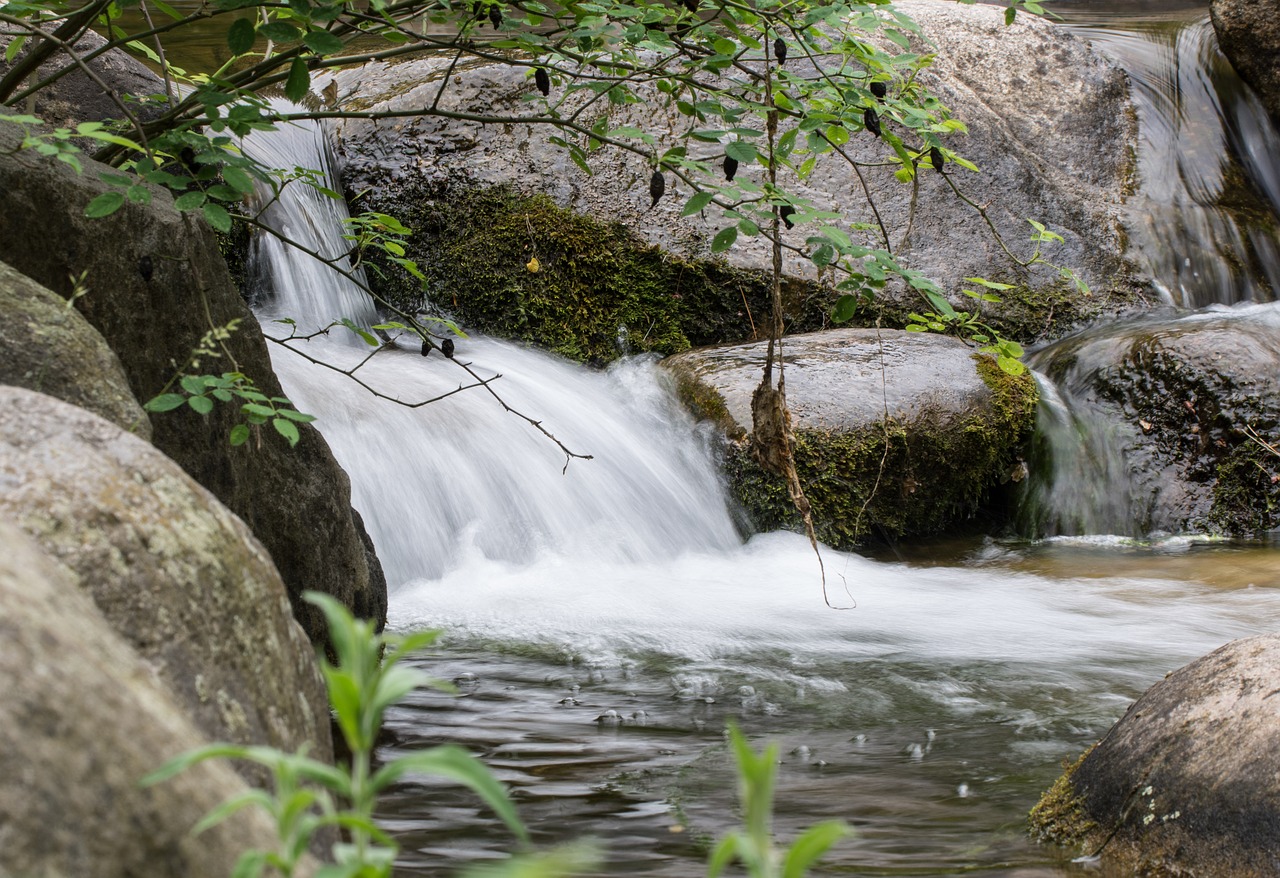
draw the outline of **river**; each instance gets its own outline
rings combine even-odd
[[[354,495],[388,571],[393,629],[442,628],[441,647],[416,661],[458,693],[419,692],[390,712],[384,755],[443,742],[461,742],[482,756],[506,782],[540,845],[591,836],[603,846],[602,874],[701,875],[709,843],[735,825],[734,777],[724,742],[725,723],[735,721],[755,741],[782,745],[776,824],[783,839],[819,820],[842,818],[854,828],[817,872],[876,875],[1060,876],[1099,872],[1027,837],[1025,814],[1062,770],[1105,732],[1134,698],[1164,674],[1234,638],[1274,630],[1280,622],[1280,556],[1272,545],[1231,543],[1192,535],[1120,536],[1108,528],[1037,540],[1005,534],[955,541],[904,544],[866,556],[823,549],[829,608],[812,551],[802,536],[774,532],[744,538],[717,472],[715,440],[678,408],[660,370],[649,359],[628,360],[600,373],[501,342],[474,337],[464,354],[513,406],[538,417],[565,445],[595,458],[568,464],[551,443],[476,391],[414,410],[383,404],[344,379],[277,351],[276,364],[292,400],[312,413],[353,481]],[[1276,210],[1274,131],[1248,112],[1250,98],[1218,65],[1202,6],[1133,3],[1068,6],[1068,20],[1131,71],[1141,123],[1138,253],[1171,305],[1201,308],[1269,299],[1280,268],[1274,239],[1227,209],[1247,193],[1251,210]],[[410,781],[386,799],[379,817],[403,845],[398,875],[433,875],[506,856],[513,842],[473,798],[447,785]],[[376,358],[361,374],[411,400],[456,388],[460,372],[403,350]],[[276,268],[300,288],[327,284],[304,267]],[[355,363],[356,349],[322,341],[331,357]],[[275,305],[306,324],[305,303]],[[1224,251],[1249,270],[1223,274]],[[332,239],[315,245],[337,254],[345,245]]]

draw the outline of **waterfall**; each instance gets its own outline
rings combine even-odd
[[[1077,29],[1128,72],[1139,120],[1139,137],[1136,174],[1138,190],[1128,203],[1132,255],[1170,303],[1185,308],[1276,299],[1280,289],[1280,138],[1257,97],[1241,82],[1220,51],[1207,15],[1194,23],[1133,30],[1091,26]]]
[[[438,354],[423,359],[416,344],[383,346],[356,375],[384,395],[411,405],[476,383],[458,364],[465,361],[510,406],[537,420],[569,448],[593,458],[569,462],[552,441],[509,412],[483,387],[474,386],[428,405],[409,407],[376,397],[345,374],[322,368],[273,344],[273,363],[290,398],[301,410],[314,414],[337,459],[352,476],[354,506],[361,512],[392,584],[442,577],[468,552],[499,562],[526,563],[546,552],[605,562],[651,562],[690,552],[726,550],[741,543],[714,460],[712,436],[698,430],[679,407],[651,359],[632,360],[602,373],[590,371],[547,354],[474,335],[457,341],[456,363]],[[368,325],[376,318],[368,298],[350,278],[271,236],[259,236],[252,256],[265,288],[258,303],[263,322],[284,317],[296,320],[300,335],[344,317]],[[341,236],[347,207],[314,187],[291,182],[265,212],[264,222],[325,257],[342,256],[350,246]],[[293,124],[249,138],[245,150],[274,167],[315,169],[330,177],[328,149],[317,124]],[[347,330],[341,328],[294,347],[308,356],[348,370],[373,352]]]

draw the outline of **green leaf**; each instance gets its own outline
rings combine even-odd
[[[232,166],[225,166],[222,171],[222,175],[227,184],[239,193],[244,194],[251,194],[254,190],[254,182],[252,176],[244,169]]]
[[[124,192],[112,191],[104,193],[93,199],[85,209],[85,216],[92,218],[104,217],[112,214],[121,208],[126,200]]]
[[[159,413],[173,410],[181,406],[185,403],[186,399],[183,395],[174,393],[166,393],[157,396],[148,401],[144,406],[147,411]]]
[[[231,445],[237,447],[244,444],[248,439],[250,435],[250,426],[243,424],[237,424],[230,432],[229,441]]]
[[[757,152],[756,148],[753,144],[740,141],[735,141],[725,145],[725,154],[730,157],[742,163],[750,163],[756,160]]]
[[[738,229],[736,225],[727,227],[723,229],[715,235],[711,245],[711,251],[714,253],[719,253],[729,249],[736,240],[738,233]]]
[[[381,789],[408,773],[423,773],[460,782],[479,795],[522,841],[528,841],[528,832],[518,816],[506,789],[482,762],[458,745],[443,745],[392,760],[378,771],[370,781],[374,789]]]
[[[267,39],[281,43],[297,41],[302,35],[301,31],[293,25],[282,21],[273,21],[260,26],[257,30],[258,34]]]
[[[850,831],[844,823],[837,821],[829,821],[815,825],[807,830],[793,843],[788,851],[783,865],[782,878],[804,878],[811,866],[826,853],[833,844]]]
[[[310,75],[305,61],[300,57],[296,57],[292,63],[285,86],[286,97],[293,101],[300,101],[308,93],[310,85]]]
[[[307,48],[318,55],[335,54],[342,51],[345,44],[341,39],[329,32],[320,30],[309,31],[302,39]]]
[[[190,408],[203,415],[209,414],[214,409],[214,404],[212,400],[205,396],[191,396],[187,401]]]
[[[227,210],[217,203],[211,202],[203,204],[202,211],[206,220],[215,230],[225,233],[229,232],[231,228],[231,218]]]
[[[250,51],[254,44],[256,35],[254,26],[251,20],[247,18],[237,18],[227,30],[226,37],[228,45],[233,55],[241,55]]]
[[[686,204],[681,213],[682,216],[689,216],[698,213],[707,207],[712,201],[714,197],[714,193],[710,192],[699,192],[692,196]]]
[[[1016,5],[1011,5],[1005,10],[1004,21],[1005,25],[1008,26],[1014,22],[1017,12]]]
[[[300,438],[299,432],[297,426],[289,420],[284,418],[276,418],[271,421],[274,429],[288,441],[291,447],[296,445]]]
[[[837,301],[832,312],[832,321],[839,323],[848,322],[856,313],[858,302],[858,296],[847,294],[841,296]]]
[[[25,44],[27,36],[19,36],[11,41],[5,52],[5,62],[11,64]]]
[[[202,190],[193,190],[187,192],[175,199],[174,206],[178,211],[187,211],[199,208],[206,202],[207,196]]]
[[[1007,284],[990,281],[980,277],[969,277],[964,279],[965,281],[977,284],[991,289],[1000,290],[1009,290],[1014,289],[1014,285]]]

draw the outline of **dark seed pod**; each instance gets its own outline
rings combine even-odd
[[[788,230],[794,227],[794,223],[791,218],[795,212],[795,208],[790,205],[782,205],[779,209],[779,217],[785,225]]]
[[[474,8],[474,17],[476,21],[481,21],[486,17],[487,11],[486,5],[482,2],[477,2]]]
[[[775,39],[773,46],[773,51],[779,66],[785,64],[787,57],[787,43],[780,37]]]
[[[536,68],[534,77],[536,86],[544,97],[549,95],[551,84],[549,75],[543,67]]]
[[[656,170],[652,173],[649,185],[649,191],[652,198],[651,209],[654,208],[665,192],[665,179],[660,170]]]
[[[870,85],[870,90],[874,97],[879,100],[883,100],[887,95],[887,86],[885,82],[877,80],[872,82]]]
[[[733,181],[739,166],[739,161],[730,156],[726,155],[723,166],[725,177],[727,181]]]
[[[152,258],[148,255],[143,255],[139,260],[137,265],[139,273],[142,277],[144,281],[149,282],[152,278],[154,271],[154,266]]]
[[[188,146],[183,148],[179,153],[179,160],[184,167],[189,171],[194,173],[196,171],[195,160],[196,156],[195,151]]]
[[[428,341],[424,340],[421,346],[420,353],[422,357],[428,357],[431,351],[431,346]]]
[[[930,161],[934,169],[940,172],[946,160],[941,150],[937,146],[932,146],[929,151]]]
[[[699,8],[699,4],[698,0],[683,0],[683,5],[686,10],[691,13],[697,13]]]
[[[444,339],[440,345],[441,350],[444,356],[451,359],[454,357],[455,349],[455,342],[451,339]]]
[[[494,29],[500,28],[503,22],[503,15],[499,6],[495,4],[489,8],[488,17]]]
[[[878,137],[881,136],[881,127],[879,118],[874,108],[869,107],[865,109],[863,117],[864,127],[874,135]]]

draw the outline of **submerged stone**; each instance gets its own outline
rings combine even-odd
[[[797,472],[813,510],[817,538],[837,548],[850,548],[869,539],[934,534],[957,527],[980,512],[1000,487],[1022,476],[1021,450],[1033,425],[1036,391],[1029,374],[1015,377],[1000,370],[994,360],[953,337],[909,332],[843,329],[784,338],[786,393],[793,420]],[[759,383],[766,353],[766,342],[692,351],[663,361],[675,377],[681,397],[697,415],[716,421],[733,440],[726,463],[733,493],[759,530],[800,527],[783,479],[765,472],[753,461],[749,445],[752,394]]]

